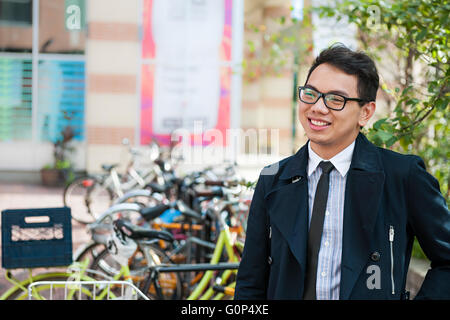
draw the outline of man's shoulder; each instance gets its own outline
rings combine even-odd
[[[294,154],[281,159],[281,160],[265,166],[261,171],[261,175],[268,176],[272,176],[274,177],[280,174],[285,168],[290,161],[292,161],[295,156],[295,154]]]
[[[407,154],[380,147],[376,147],[381,158],[381,159],[385,165],[388,164],[396,166],[404,164],[403,165],[407,163],[410,164],[414,162],[419,162],[423,160],[418,156],[413,154]]]
[[[408,154],[395,151],[381,147],[375,146],[381,163],[386,176],[396,179],[401,178],[405,178],[410,175],[414,168],[420,167],[426,170],[425,165],[421,157],[413,154]]]
[[[301,155],[297,152],[298,153],[288,156],[287,156],[278,161],[271,164],[267,165],[260,171],[259,179],[264,186],[264,190],[268,191],[272,189],[280,183],[285,183],[282,181],[289,181],[289,178],[292,174],[292,172],[300,172],[298,166],[300,161]]]

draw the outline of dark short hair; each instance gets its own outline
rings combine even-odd
[[[350,49],[341,43],[337,43],[322,51],[321,52],[312,65],[309,70],[305,84],[307,83],[311,74],[320,64],[327,63],[337,68],[350,75],[356,75],[358,80],[357,83],[357,89],[360,100],[361,99],[365,101],[359,103],[361,106],[368,102],[376,100],[376,96],[379,85],[379,76],[374,61],[365,53],[361,51],[357,52]]]

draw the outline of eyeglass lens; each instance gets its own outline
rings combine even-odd
[[[299,93],[299,97],[303,102],[313,104],[317,102],[320,96],[320,93],[313,89],[309,88],[301,88]],[[338,95],[332,94],[325,94],[324,97],[325,102],[326,106],[333,108],[341,108],[345,103],[345,99],[342,97]]]

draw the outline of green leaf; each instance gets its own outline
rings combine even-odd
[[[386,147],[390,147],[397,141],[397,137],[393,136],[391,138],[386,141]]]
[[[404,150],[408,150],[409,145],[412,143],[411,137],[409,136],[405,136],[399,139],[399,141],[400,145],[402,146]]]
[[[253,53],[254,51],[255,53],[255,45],[253,41],[250,40],[246,43],[248,44],[249,52]]]
[[[447,107],[449,102],[448,99],[440,99],[436,101],[435,105],[438,110],[445,110]]]
[[[399,118],[398,121],[401,126],[404,127],[408,126],[410,122],[409,118],[407,116],[403,116]]]
[[[413,106],[418,104],[420,101],[420,100],[416,98],[411,98],[413,99],[409,99],[406,101],[406,105],[413,105]]]
[[[379,130],[381,128],[382,124],[384,124],[388,119],[389,118],[385,118],[381,119],[377,121],[373,124],[373,128],[376,130]]]
[[[58,169],[66,169],[71,167],[71,163],[68,161],[67,160],[61,161],[58,160],[56,163],[55,167]]]
[[[383,143],[386,143],[393,138],[395,138],[395,137],[392,133],[384,131],[378,131],[377,134],[377,136],[381,139]]]

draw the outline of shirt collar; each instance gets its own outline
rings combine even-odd
[[[350,167],[353,153],[355,144],[354,140],[350,145],[330,159],[328,161],[330,161],[343,178],[346,175]],[[327,161],[323,159],[313,151],[310,145],[310,142],[308,142],[308,151],[309,155],[308,164],[308,177],[314,172],[321,161]]]

